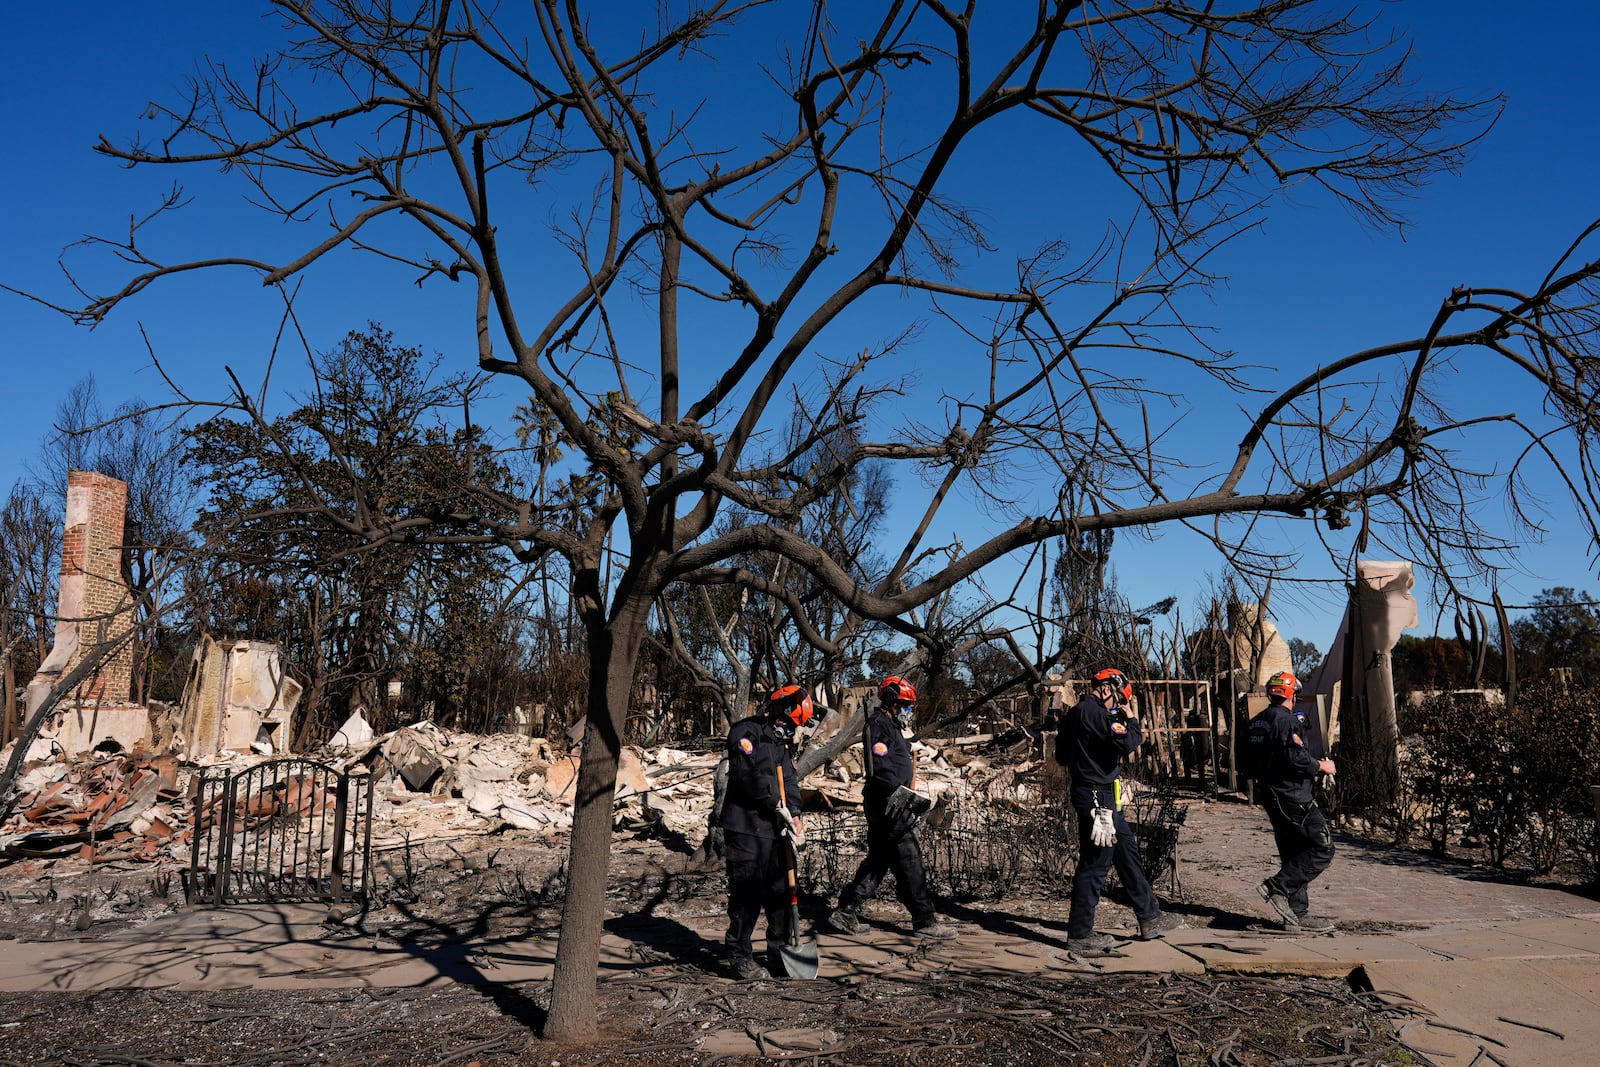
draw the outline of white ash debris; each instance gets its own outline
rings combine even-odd
[[[335,734],[335,741],[304,757],[342,772],[373,775],[373,850],[514,830],[543,837],[569,832],[581,754],[557,750],[548,739],[507,733],[480,735],[448,730],[426,721],[376,735],[358,711]],[[92,828],[97,862],[114,859],[184,865],[190,860],[195,775],[225,771],[236,774],[274,757],[240,753],[215,754],[196,761],[137,752],[39,760],[27,766],[17,783],[18,801],[0,835],[0,853],[24,839],[31,850],[10,855],[75,856]],[[630,745],[620,754],[613,825],[626,834],[675,837],[692,849],[700,846],[709,826],[721,749],[693,752],[667,746],[646,749]],[[992,740],[985,734],[933,744],[913,742],[918,769],[917,790],[939,805],[1033,805],[1039,800],[1035,763],[993,765],[973,750]],[[849,809],[861,806],[862,763],[858,744],[808,775],[800,784],[808,809]],[[329,798],[295,795],[293,809],[303,815],[323,809]],[[55,841],[55,851],[31,851],[39,840]]]

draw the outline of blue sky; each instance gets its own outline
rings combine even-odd
[[[1419,81],[1433,91],[1507,95],[1506,112],[1459,177],[1441,176],[1413,207],[1404,236],[1367,230],[1328,202],[1304,196],[1270,214],[1264,232],[1226,259],[1230,282],[1215,293],[1215,320],[1244,361],[1292,369],[1394,338],[1422,334],[1440,300],[1458,283],[1530,285],[1581,226],[1600,213],[1594,178],[1600,164],[1591,69],[1594,40],[1600,40],[1600,5],[1568,4],[1539,21],[1509,16],[1503,4],[1409,0],[1383,6],[1385,20],[1413,29]],[[89,150],[101,132],[116,142],[162,129],[140,117],[146,100],[172,100],[202,54],[241,63],[255,53],[264,27],[243,5],[168,1],[147,6],[88,2],[20,6],[0,47],[0,69],[12,148],[0,178],[7,205],[7,255],[0,282],[66,296],[54,263],[61,247],[85,233],[116,232],[172,185],[173,173],[123,170]],[[0,360],[8,371],[0,397],[0,490],[11,484],[46,432],[60,397],[75,380],[92,373],[107,405],[136,395],[153,402],[167,396],[146,352],[146,337],[171,373],[197,396],[219,395],[231,366],[248,382],[258,380],[282,318],[281,301],[242,272],[225,272],[152,290],[93,332],[9,294],[0,294]],[[402,273],[341,262],[306,283],[300,323],[314,348],[328,348],[347,330],[377,319],[404,341],[470,360],[470,331],[455,296],[418,300]],[[1174,592],[1187,604],[1222,563],[1183,534],[1169,533],[1147,546],[1124,537],[1115,562],[1123,589],[1137,606]],[[1594,589],[1585,540],[1557,517],[1545,546],[1526,552],[1502,588],[1509,602],[1522,602],[1549,584]],[[208,233],[270,249],[291,236],[262,216],[239,210],[238,189],[194,173],[183,177],[200,196],[181,221],[188,235]],[[1278,600],[1275,613],[1286,631],[1327,648],[1338,620],[1336,596]],[[1218,411],[1217,426],[1236,435],[1237,411]],[[292,358],[274,373],[281,384],[297,380]],[[1499,382],[1469,378],[1466,387],[1493,393]],[[1490,529],[1501,522],[1495,503],[1480,519]]]

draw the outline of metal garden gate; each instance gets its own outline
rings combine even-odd
[[[371,840],[372,784],[369,774],[350,775],[313,760],[289,758],[262,763],[238,773],[223,771],[201,775],[195,788],[193,849],[186,895],[190,902],[218,904],[252,901],[318,901],[367,903]]]

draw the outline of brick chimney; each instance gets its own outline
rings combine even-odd
[[[127,483],[100,473],[74,470],[69,472],[55,637],[51,651],[29,687],[28,704],[30,711],[59,679],[72,670],[98,642],[118,638],[132,626],[131,600],[122,575],[121,563],[127,496]],[[126,646],[80,686],[75,696],[79,703],[125,705],[129,702],[132,650]]]

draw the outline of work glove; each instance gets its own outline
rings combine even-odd
[[[1111,847],[1115,845],[1117,837],[1112,810],[1096,806],[1092,811],[1091,840],[1098,847]]]
[[[803,850],[806,840],[803,824],[795,819],[787,808],[781,806],[776,809],[781,824],[780,832],[789,839],[796,852]]]

